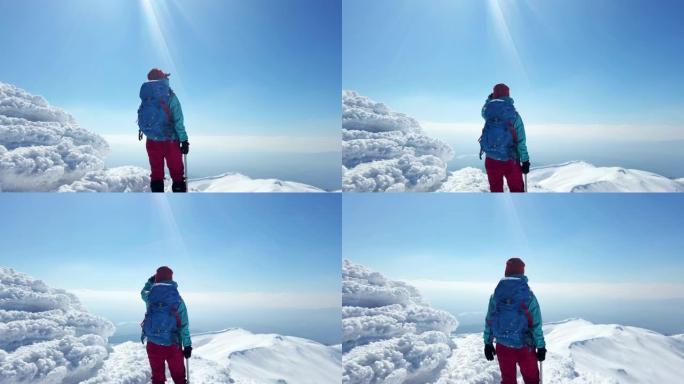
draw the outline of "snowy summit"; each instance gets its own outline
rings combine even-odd
[[[454,152],[445,141],[427,136],[417,120],[402,113],[392,111],[385,104],[374,101],[353,91],[343,91],[343,122],[342,126],[343,150],[343,190],[350,192],[488,192],[490,187],[484,170],[468,167],[451,172],[447,171],[447,162],[453,158]],[[646,171],[616,167],[598,167],[582,161],[574,161],[566,163],[532,168],[528,177],[528,192],[684,192],[684,183],[681,178],[675,180]],[[478,148],[474,145],[472,154],[477,154]]]
[[[17,191],[104,192],[149,192],[149,170],[134,166],[124,166],[112,168],[105,168],[105,159],[109,152],[110,146],[103,137],[79,126],[75,119],[66,111],[50,105],[43,97],[34,95],[12,85],[0,82],[0,191]],[[254,179],[235,173],[228,173],[220,176],[189,181],[191,191],[200,192],[304,192],[323,191],[318,188],[304,184],[273,179]]]
[[[152,378],[145,348],[140,342],[127,342],[116,345],[109,344],[108,339],[115,331],[114,325],[109,321],[86,311],[75,296],[63,290],[50,288],[43,282],[9,268],[0,267],[0,370],[0,384],[70,384],[74,383],[93,384],[148,384]],[[192,383],[201,384],[338,384],[342,374],[340,346],[328,346],[302,338],[272,334],[254,334],[242,329],[230,329],[224,331],[193,335],[194,347],[190,370]]]
[[[485,360],[483,333],[458,334],[452,335],[458,324],[451,314],[428,306],[415,288],[400,281],[393,281],[360,265],[345,260],[343,267],[343,384],[499,384],[501,379],[497,362]],[[543,325],[548,352],[543,365],[544,384],[673,384],[682,381],[676,367],[684,366],[684,335],[667,336],[646,329],[616,324],[596,324],[580,319],[575,319]]]

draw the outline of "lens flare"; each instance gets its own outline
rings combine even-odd
[[[166,72],[170,72],[173,76],[175,84],[180,87],[182,83],[176,64],[172,55],[167,34],[163,25],[164,21],[170,19],[170,14],[165,1],[145,0],[140,0],[140,4],[143,12],[150,36],[151,44],[155,46],[158,63],[154,66],[161,67]]]
[[[517,47],[511,33],[502,4],[501,5],[502,0],[488,0],[489,11],[500,43],[513,62],[524,77],[526,79],[528,79],[527,72],[522,61]]]

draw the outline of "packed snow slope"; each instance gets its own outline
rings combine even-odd
[[[342,382],[346,384],[415,383],[431,383],[438,379],[452,352],[453,343],[449,335],[458,325],[457,320],[449,313],[429,307],[423,300],[415,288],[402,282],[388,280],[380,274],[344,259],[342,273],[343,277],[342,292],[343,360],[344,370]]]
[[[440,140],[426,136],[418,122],[407,115],[391,111],[386,105],[372,100],[353,91],[344,91],[342,96],[343,102],[342,130],[343,170],[343,191],[393,192],[410,191],[431,191],[437,188],[447,176],[447,163],[453,156],[453,151],[448,145]]]
[[[0,267],[0,384],[41,384],[78,383],[93,375],[109,355],[107,339],[114,331],[114,325],[105,319],[91,314],[85,311],[75,296],[62,290],[50,288],[43,282],[9,268]]]
[[[193,335],[193,356],[190,361],[191,382],[201,384],[221,384],[225,383],[246,384],[338,384],[341,376],[341,352],[339,347],[331,347],[301,338],[271,334],[254,334],[242,329],[230,329],[224,331]],[[127,342],[115,346],[110,357],[96,376],[84,382],[84,384],[147,384],[151,380],[149,366],[144,346],[134,342]]]
[[[139,342],[128,342],[112,346],[106,340],[116,330],[111,322],[84,310],[75,296],[62,290],[50,288],[43,282],[9,268],[0,267],[0,368],[0,384],[70,384],[74,383],[95,384],[149,384],[151,377],[145,347]],[[191,360],[191,382],[199,384],[222,384],[226,383],[247,384],[339,384],[342,370],[341,349],[320,344],[306,339],[272,334],[254,334],[241,329],[230,329],[224,331],[193,335],[193,356]]]
[[[81,127],[68,112],[50,105],[43,97],[30,94],[22,89],[0,82],[0,191],[49,191],[72,192],[149,192],[149,171],[140,167],[128,166],[105,168],[105,159],[109,151],[109,145],[103,137]],[[190,190],[200,192],[299,192],[322,191],[317,188],[303,184],[272,179],[253,179],[235,172],[215,177],[190,181]]]
[[[653,173],[639,170],[616,167],[598,167],[582,161],[575,161],[562,164],[532,168],[528,176],[528,192],[684,192],[684,183]],[[489,192],[489,187],[486,174],[482,170],[470,167],[453,172],[437,191],[440,192]]]
[[[675,384],[681,382],[681,374],[677,368],[684,366],[684,340],[680,337],[663,335],[646,329],[612,324],[608,325],[597,325],[584,320],[570,320],[544,325],[544,331],[548,350],[547,358],[543,363],[544,383],[553,384]],[[483,355],[482,334],[458,335],[454,340],[456,347],[448,365],[447,374],[438,381],[439,384],[497,384],[501,381],[497,362],[487,362]]]
[[[418,191],[461,192],[489,192],[489,186],[486,175],[482,170],[470,167],[448,172],[447,163],[454,155],[452,150],[444,141],[426,136],[418,121],[404,114],[392,111],[384,104],[372,100],[353,91],[343,91],[343,123],[342,128],[343,148],[343,190],[363,192]],[[598,167],[582,161],[575,161],[562,164],[533,168],[528,176],[529,192],[684,192],[684,183],[681,178],[674,180],[651,172],[615,167]],[[472,152],[476,154],[479,148],[474,147]]]

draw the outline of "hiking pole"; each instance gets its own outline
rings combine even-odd
[[[525,193],[528,192],[527,175],[528,174],[524,174],[524,191]]]
[[[187,358],[185,359],[186,363],[186,384],[190,384],[190,369],[189,358]]]
[[[541,360],[539,363],[539,383],[542,384],[543,384],[543,363]]]
[[[187,164],[187,154],[185,154],[183,155],[184,169],[184,175],[186,183],[187,183],[188,178],[187,177],[188,173]]]

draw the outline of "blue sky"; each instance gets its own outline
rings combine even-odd
[[[601,135],[602,128],[587,126],[593,124],[617,126],[606,130],[616,140],[683,139],[681,122],[684,117],[684,101],[677,95],[684,84],[684,73],[681,69],[684,53],[679,47],[684,35],[684,25],[679,21],[684,8],[682,1],[668,0],[655,3],[636,0],[617,1],[467,0],[459,1],[441,0],[427,1],[401,0],[345,0],[343,8],[343,88],[353,89],[428,123],[426,128],[433,128],[430,123],[451,123],[451,130],[459,130],[458,123],[480,123],[479,108],[495,83],[506,82],[527,124],[566,124],[582,129],[581,135]],[[570,129],[555,126],[553,134],[578,135]]]
[[[53,194],[9,194],[0,199],[4,219],[0,239],[3,247],[1,264],[43,280],[51,286],[72,291],[82,298],[88,308],[117,322],[135,322],[145,308],[137,293],[159,265],[169,265],[191,310],[195,330],[214,330],[239,325],[248,329],[296,334],[334,342],[339,330],[340,248],[340,194],[242,194],[197,196],[193,199],[146,195],[72,196]],[[307,330],[300,327],[308,316],[319,323]],[[279,313],[284,321],[276,320]]]
[[[260,0],[249,1],[225,0],[183,1],[127,0],[94,3],[88,0],[44,1],[40,0],[14,1],[2,0],[0,4],[0,40],[5,60],[0,61],[1,80],[46,97],[51,103],[71,111],[83,125],[99,133],[135,135],[135,122],[139,87],[151,67],[160,67],[172,73],[171,80],[184,108],[188,129],[191,135],[261,135],[339,138],[341,4],[337,1],[297,0],[286,1]]]
[[[482,311],[487,298],[504,272],[505,261],[511,257],[520,257],[527,263],[526,272],[546,311],[548,322],[569,317],[586,317],[595,321],[632,323],[664,331],[683,332],[684,328],[673,320],[673,310],[684,315],[684,260],[680,257],[684,244],[680,231],[684,223],[684,197],[677,194],[603,194],[510,196],[460,195],[396,194],[386,195],[351,194],[343,196],[343,257],[369,267],[391,278],[410,282],[416,285],[433,304],[458,314]],[[652,308],[651,316],[643,316],[644,308]]]

